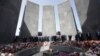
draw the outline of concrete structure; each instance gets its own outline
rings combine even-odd
[[[95,34],[95,33],[97,30],[100,31],[100,4],[99,0],[75,0],[76,2],[76,4],[79,16],[80,16],[80,18],[82,29],[84,33],[89,32],[90,32],[93,34],[91,35],[95,37],[92,39],[96,39]]]
[[[5,41],[5,43],[12,42],[12,41],[14,38],[17,24],[19,12],[20,8],[21,0],[0,0],[0,43],[4,43]]]
[[[60,31],[62,34],[69,35],[74,35],[75,36],[77,32],[76,31],[75,23],[72,10],[71,11],[70,1],[69,0],[65,0],[64,2],[57,4],[56,4],[58,1],[56,3],[54,2],[53,2],[49,4],[49,2],[46,4],[44,4],[44,2],[42,7],[43,7],[41,10],[41,7],[42,3],[39,4],[38,2],[34,1],[30,0],[32,1],[28,1],[27,4],[25,12],[25,14],[24,18],[25,16],[24,21],[26,25],[27,25],[31,35],[34,36],[32,35],[36,35],[37,30],[39,32],[43,32],[43,35],[50,35],[48,36],[54,35],[58,32]],[[37,12],[33,11],[33,9],[37,11],[39,12]],[[34,5],[37,3],[39,6]],[[32,16],[39,16],[35,18],[35,17]],[[40,7],[36,9],[35,7]],[[42,13],[41,11],[42,9],[43,9]],[[31,27],[33,26],[36,28]],[[33,23],[36,22],[38,23]],[[32,33],[33,32],[35,33]]]
[[[13,39],[15,35],[17,23],[18,21],[19,9],[20,11],[21,0],[10,0],[8,1],[4,0],[0,0],[0,43],[5,42],[11,42]],[[100,4],[99,0],[75,0],[77,9],[78,10],[78,14],[80,19],[81,25],[83,32],[91,32],[93,36],[95,32],[95,31],[100,30],[100,18],[99,20],[100,16],[99,17],[100,13]],[[25,37],[30,36],[37,35],[38,31],[38,27],[39,11],[39,5],[35,3],[31,2],[28,1],[27,4],[25,12],[24,18],[21,29],[20,36]],[[75,23],[72,11],[71,12],[71,7],[69,1],[70,0],[66,0],[66,2],[64,2],[58,5],[59,17],[60,29],[62,34],[71,35],[69,34],[75,35],[77,32],[75,25]],[[56,34],[55,19],[54,7],[52,5],[50,6],[44,6],[43,9],[44,13],[43,14],[43,29],[42,29],[43,31],[43,35],[51,35]]]

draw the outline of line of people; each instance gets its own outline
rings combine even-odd
[[[72,35],[67,35],[69,36],[65,35],[54,35],[52,36],[37,36],[23,37],[16,37],[14,40],[14,42],[19,42],[17,41],[24,42],[38,42],[51,41],[57,42],[58,41],[63,41],[61,42],[68,41],[72,41]],[[75,39],[75,41],[81,41],[90,40],[94,40],[93,38],[91,34],[89,32],[85,34],[84,33],[80,33],[76,34]],[[98,36],[96,38],[98,39],[94,39],[96,40],[100,40],[100,33],[99,32],[95,35]]]
[[[92,35],[88,32],[87,34],[83,34],[83,33],[76,34],[75,39],[75,41],[70,40],[72,39],[72,35],[67,35],[69,36],[59,34],[52,36],[41,36],[43,35],[37,36],[33,36],[27,37],[21,38],[23,37],[17,37],[15,38],[13,43],[9,44],[0,44],[0,54],[2,55],[6,54],[4,55],[9,55],[7,54],[8,52],[10,56],[12,53],[12,55],[18,51],[22,50],[23,49],[35,47],[44,45],[43,44],[43,42],[47,41],[46,42],[52,41],[51,45],[56,45],[60,46],[58,45],[62,46],[60,45],[64,46],[68,46],[69,45],[74,47],[85,48],[90,50],[91,48],[97,45],[98,47],[99,45],[99,48],[100,48],[100,34],[99,31],[96,35],[98,39],[96,40],[92,40]],[[67,38],[68,36],[68,40]]]

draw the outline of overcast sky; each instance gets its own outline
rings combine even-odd
[[[52,5],[61,3],[66,1],[68,0],[30,0],[28,1],[34,2],[41,5]]]

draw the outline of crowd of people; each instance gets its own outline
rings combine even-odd
[[[15,56],[15,53],[21,51],[21,50],[35,47],[41,47],[42,46],[44,42],[48,42],[46,43],[51,42],[51,45],[49,46],[69,46],[81,48],[84,50],[84,54],[87,56],[94,56],[92,55],[96,56],[100,56],[100,39],[96,40],[92,40],[91,36],[89,33],[87,34],[86,35],[87,38],[85,39],[83,38],[83,34],[78,34],[75,36],[75,40],[74,41],[70,39],[72,39],[72,37],[73,36],[69,35],[67,40],[66,35],[60,35],[60,34],[52,36],[53,37],[47,36],[36,36],[32,37],[32,36],[28,38],[24,38],[18,37],[15,38],[13,43],[7,44],[0,44],[0,56]],[[97,36],[99,38],[100,37],[99,34],[99,32]],[[76,52],[74,52],[74,54],[79,54]],[[73,54],[72,52],[71,54]],[[69,56],[71,56],[70,54]]]

